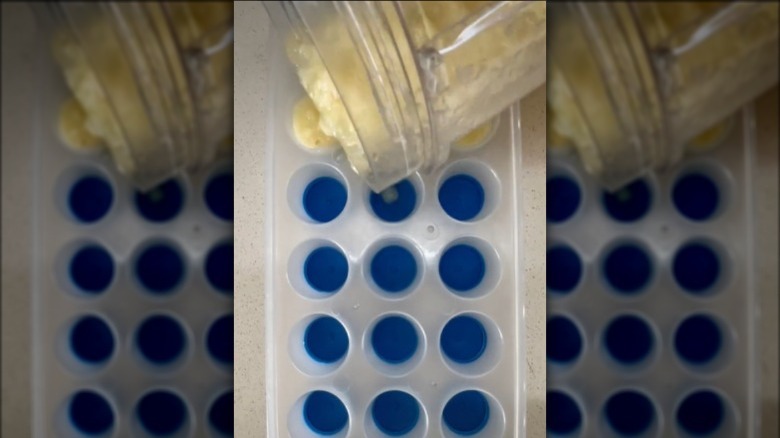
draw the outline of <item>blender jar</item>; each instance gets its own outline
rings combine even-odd
[[[414,172],[434,170],[447,159],[451,143],[486,121],[543,83],[546,75],[546,6],[544,2],[524,1],[384,1],[376,2],[330,1],[282,1],[265,3],[274,24],[281,25],[288,56],[295,66],[301,83],[320,113],[319,126],[325,134],[339,141],[352,167],[374,191],[382,191]]]
[[[548,104],[552,118],[552,132],[566,137],[575,147],[587,171],[593,174],[609,189],[615,189],[651,170],[662,170],[674,164],[684,155],[686,142],[732,113],[778,82],[778,4],[774,2],[721,2],[558,3],[550,6],[551,75],[548,84]]]
[[[36,5],[38,14],[51,40],[51,50],[75,99],[63,107],[60,123],[60,133],[84,131],[81,138],[97,138],[110,153],[117,167],[141,190],[149,189],[180,171],[198,168],[214,160],[221,144],[232,133],[233,57],[233,2],[57,2]],[[67,126],[80,123],[84,126]]]

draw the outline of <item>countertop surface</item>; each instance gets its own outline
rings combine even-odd
[[[265,429],[263,266],[264,242],[264,187],[263,183],[265,123],[263,95],[266,87],[269,21],[260,2],[238,2],[236,6],[235,85],[235,149],[236,206],[235,211],[235,385],[236,436],[262,436]],[[2,436],[30,436],[29,280],[31,204],[29,199],[32,96],[35,88],[32,51],[35,27],[26,5],[3,2],[2,7],[2,61],[2,316]],[[545,364],[545,234],[539,231],[545,226],[545,102],[543,89],[538,89],[522,103],[523,157],[527,171],[523,176],[523,230],[526,253],[526,301],[528,397],[527,436],[544,436]],[[776,87],[758,100],[758,145],[755,178],[757,287],[760,313],[759,330],[761,339],[762,437],[780,437],[777,426],[778,302],[778,202],[777,91]]]

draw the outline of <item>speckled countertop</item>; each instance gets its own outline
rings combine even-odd
[[[265,118],[263,102],[267,76],[267,43],[270,36],[269,20],[261,4],[240,2],[236,4],[235,89],[243,91],[235,94],[235,173],[236,183],[235,237],[236,265],[235,339],[236,347],[235,376],[235,420],[236,436],[261,436],[265,423],[264,352],[263,297],[264,193],[263,178],[264,160]],[[545,88],[539,87],[521,103],[521,116],[524,171],[521,182],[522,192],[526,302],[525,313],[527,332],[527,420],[526,428],[528,436],[536,437],[545,435],[545,292],[545,234],[539,231],[545,229],[546,139]]]

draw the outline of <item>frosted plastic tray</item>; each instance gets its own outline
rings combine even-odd
[[[327,434],[338,437],[392,436],[429,437],[441,436],[514,437],[525,436],[525,328],[522,313],[525,291],[521,289],[522,255],[518,230],[520,205],[517,186],[522,168],[519,157],[519,114],[517,106],[501,115],[492,138],[476,150],[454,152],[448,165],[432,175],[413,175],[398,187],[398,199],[388,204],[379,197],[373,200],[386,218],[399,219],[404,206],[414,211],[404,219],[393,223],[379,218],[372,205],[370,191],[349,168],[344,155],[336,149],[314,152],[297,143],[292,130],[292,106],[304,95],[292,67],[278,47],[270,61],[273,68],[268,97],[267,184],[266,370],[268,418],[267,436],[315,437]],[[474,220],[460,221],[447,214],[438,200],[439,187],[451,177],[466,174],[475,180],[456,178],[445,203],[459,212],[453,214],[465,219],[469,214],[471,194],[454,186],[476,180],[483,189],[484,205]],[[464,290],[476,283],[479,262],[469,247],[481,254],[485,270],[480,284],[464,293],[447,286],[439,274],[439,265],[449,249],[465,243],[441,263],[448,283]],[[460,314],[477,319],[459,319],[442,335],[446,323]],[[397,315],[412,324],[405,325],[392,318],[388,324],[378,321]],[[447,355],[441,347],[440,337],[445,338]],[[383,247],[403,247],[383,253]],[[416,193],[416,201],[410,201],[409,191]]]
[[[106,156],[71,152],[60,142],[56,129],[57,111],[68,94],[60,74],[47,56],[40,56],[38,114],[35,122],[34,169],[31,182],[35,208],[34,217],[32,352],[33,435],[37,437],[123,436],[232,436],[232,163],[219,163],[198,174],[179,178],[143,201],[150,220],[141,215],[133,188],[116,172]],[[153,315],[163,315],[141,329],[141,324]],[[145,250],[160,243],[164,249],[150,251],[144,259]]]
[[[547,428],[549,436],[753,437],[758,435],[757,412],[755,307],[752,253],[752,196],[753,116],[749,108],[733,116],[731,128],[716,149],[690,157],[664,175],[651,176],[606,200],[598,185],[568,156],[552,155],[548,172],[548,302],[547,349],[548,359]]]

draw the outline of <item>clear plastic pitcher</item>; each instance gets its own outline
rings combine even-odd
[[[219,144],[232,134],[233,86],[233,2],[55,2],[37,5],[37,14],[48,34],[51,50],[77,103],[62,111],[80,111],[84,114],[63,114],[60,121],[60,130],[83,130],[82,137],[92,137],[108,150],[118,168],[140,189],[148,189],[183,170],[195,169],[214,160]],[[62,126],[82,122],[84,126]]]
[[[301,83],[320,113],[319,125],[323,132],[339,141],[353,168],[374,191],[381,191],[414,172],[433,170],[447,159],[452,142],[489,119],[543,83],[546,75],[546,6],[544,2],[522,1],[391,1],[369,2],[335,1],[283,1],[265,3],[273,22],[279,26],[291,61],[295,64]]]
[[[573,143],[586,169],[600,179],[607,188],[615,189],[650,170],[662,170],[676,163],[682,156],[690,139],[723,119],[777,83],[778,77],[778,2],[738,2],[717,2],[558,3],[550,5],[550,53],[551,75],[548,84],[548,103],[554,131]]]

